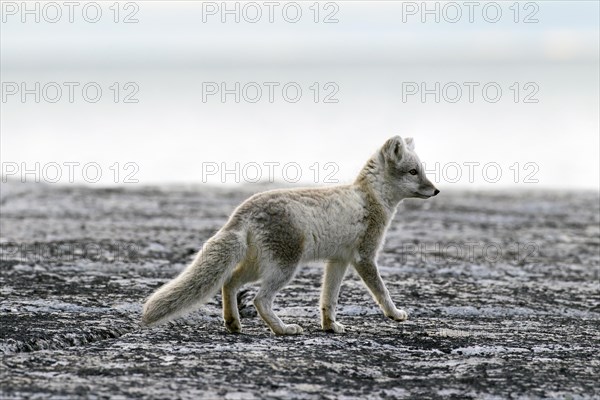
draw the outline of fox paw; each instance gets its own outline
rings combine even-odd
[[[393,313],[389,314],[386,314],[387,317],[396,321],[403,321],[407,320],[408,316],[406,312],[404,310],[400,310],[396,309]]]
[[[339,333],[345,333],[345,329],[344,325],[334,321],[333,321],[329,323],[329,326],[325,326],[323,327],[324,331],[328,332]]]
[[[242,328],[239,320],[235,319],[231,319],[233,320],[225,321],[225,325],[227,329],[230,333],[240,333],[242,330]]]
[[[290,324],[288,325],[284,325],[282,329],[275,332],[275,334],[280,335],[292,335],[301,334],[303,331],[302,327],[296,324]]]

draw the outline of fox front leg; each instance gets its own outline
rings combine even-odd
[[[375,300],[383,311],[385,316],[397,321],[403,321],[407,319],[407,313],[403,310],[396,308],[384,283],[380,276],[376,263],[373,261],[362,260],[354,264],[354,265],[357,272],[368,288],[371,292]]]
[[[336,321],[336,309],[339,295],[340,287],[348,265],[346,261],[331,260],[326,264],[321,297],[321,324],[324,331],[338,333],[344,333],[344,326]]]

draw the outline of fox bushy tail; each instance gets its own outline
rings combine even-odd
[[[207,241],[192,263],[177,277],[164,285],[151,295],[144,305],[142,317],[142,324],[150,326],[164,322],[190,311],[199,306],[215,294],[229,277],[236,264],[245,256],[247,246],[242,234],[232,231],[221,231]]]

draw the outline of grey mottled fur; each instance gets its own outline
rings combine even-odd
[[[236,209],[225,226],[208,241],[192,263],[179,276],[156,291],[144,305],[142,321],[145,325],[154,325],[190,311],[212,296],[222,286],[223,314],[226,326],[232,332],[241,332],[236,293],[243,284],[260,280],[261,285],[254,301],[255,306],[261,317],[275,334],[299,334],[303,328],[294,324],[285,324],[271,311],[275,294],[292,279],[300,262],[312,260],[327,260],[323,282],[321,301],[322,326],[326,331],[344,332],[343,326],[336,321],[335,309],[341,283],[349,264],[353,265],[386,316],[399,321],[407,319],[406,312],[396,308],[379,274],[375,260],[399,201],[408,197],[429,198],[439,192],[426,177],[414,149],[413,139],[396,136],[388,140],[368,161],[353,184],[327,188],[275,190],[254,195]]]

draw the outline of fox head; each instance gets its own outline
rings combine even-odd
[[[436,195],[440,192],[426,176],[422,163],[414,150],[414,140],[411,138],[404,139],[399,136],[395,136],[386,141],[381,150],[381,155],[384,161],[384,172],[386,176],[386,183],[393,187],[398,196],[402,198],[419,198],[426,199]]]

